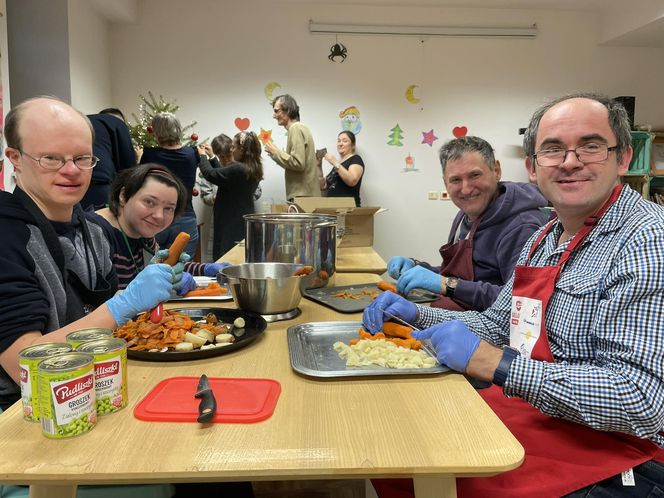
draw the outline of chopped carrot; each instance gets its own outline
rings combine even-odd
[[[296,269],[294,273],[293,272],[293,276],[303,276],[308,275],[313,272],[313,267],[311,266],[303,266],[300,268]]]

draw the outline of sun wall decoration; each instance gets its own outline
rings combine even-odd
[[[258,137],[262,144],[264,144],[270,141],[272,141],[272,136],[271,138],[272,133],[272,129],[268,130],[261,128],[260,132],[258,136]]]

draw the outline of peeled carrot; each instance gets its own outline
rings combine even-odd
[[[396,293],[397,293],[397,290],[395,285],[390,283],[383,280],[379,280],[376,285],[380,289],[384,291],[390,291]]]
[[[390,336],[405,339],[410,339],[413,328],[397,323],[388,321],[383,323],[383,331],[386,336]]]
[[[212,282],[207,285],[208,286],[203,288],[195,289],[187,293],[184,297],[210,296],[218,296],[223,295],[227,293],[227,289],[221,286],[217,282]]]
[[[190,235],[185,232],[180,232],[172,243],[169,249],[169,254],[164,263],[172,266],[176,264],[179,260],[180,255],[186,246],[190,239]]]

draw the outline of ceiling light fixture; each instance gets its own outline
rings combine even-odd
[[[419,26],[339,24],[317,23],[310,20],[309,25],[309,33],[342,34],[375,35],[422,36],[472,37],[511,38],[535,38],[537,34],[537,24],[526,27],[489,27],[483,26],[479,27],[467,26]]]

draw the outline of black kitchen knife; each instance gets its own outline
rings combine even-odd
[[[216,413],[217,405],[212,389],[210,388],[207,376],[203,374],[198,381],[197,390],[194,397],[201,399],[198,410],[199,410],[199,415],[196,422],[202,423],[211,421]]]

